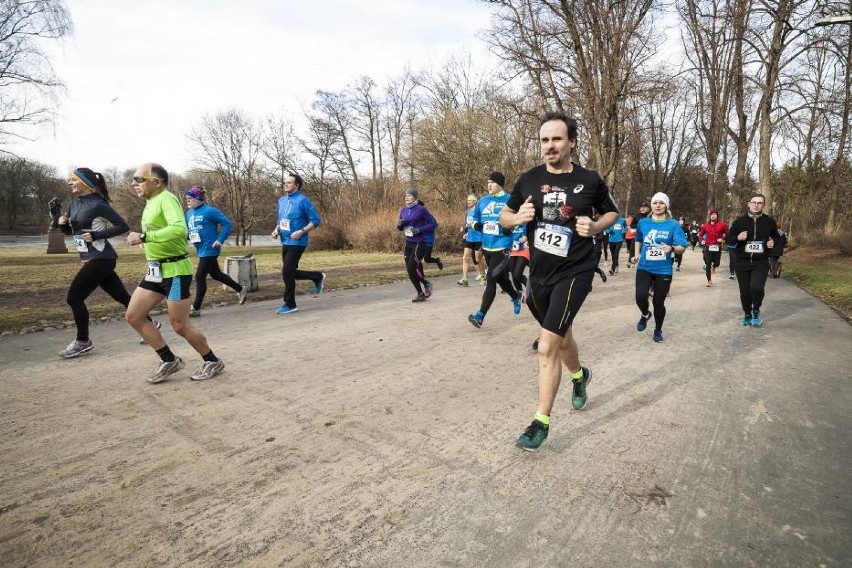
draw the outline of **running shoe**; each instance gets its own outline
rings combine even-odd
[[[513,310],[514,315],[520,315],[521,311],[521,307],[522,293],[518,291],[517,297],[512,300]]]
[[[712,280],[707,280],[706,287],[712,287],[713,285],[713,284]]]
[[[93,344],[91,340],[81,341],[76,339],[67,346],[59,353],[62,358],[74,358],[93,350]]]
[[[733,273],[731,273],[729,277],[730,281],[731,280],[735,279],[735,274]]]
[[[154,375],[148,378],[146,382],[153,384],[159,383],[163,381],[173,374],[184,368],[185,364],[183,360],[179,357],[176,357],[174,361],[162,361],[158,367]]]
[[[480,311],[476,312],[468,316],[468,321],[473,325],[478,328],[482,327],[485,315]]]
[[[547,439],[549,427],[536,419],[526,429],[519,437],[516,442],[516,445],[526,451],[533,452],[538,452],[543,442]]]
[[[204,361],[199,371],[192,375],[190,378],[195,381],[200,381],[210,379],[224,370],[224,363],[220,358],[216,361]]]
[[[480,282],[485,280],[485,276],[482,274],[477,274],[476,279],[476,281]]]
[[[663,336],[661,330],[657,330],[655,329],[653,333],[653,341],[659,343],[663,342]]]
[[[315,284],[315,295],[318,295],[322,293],[324,289],[324,285],[327,277],[326,273],[321,273],[321,278],[319,282],[320,283]]]
[[[276,312],[278,314],[285,314],[292,313],[298,311],[298,307],[290,307],[285,304],[280,307]]]
[[[162,325],[160,321],[155,320],[151,320],[151,324],[157,329],[161,329]],[[140,338],[139,343],[141,345],[143,345],[147,343],[145,339],[144,338]]]
[[[608,271],[609,275],[613,275],[615,274],[613,270],[611,269]]]
[[[431,282],[425,280],[423,284],[424,288],[424,294],[426,298],[430,298],[432,294],[432,287],[433,289]]]
[[[711,268],[711,274],[715,274],[716,272],[716,268],[717,267],[713,266]]]
[[[757,327],[762,326],[763,320],[760,314],[760,309],[753,309],[751,317],[751,325]]]
[[[574,409],[581,410],[586,407],[587,401],[587,395],[586,388],[592,377],[591,370],[585,367],[581,367],[583,374],[583,378],[580,380],[572,379],[573,390],[572,395],[572,405]]]
[[[652,317],[652,313],[650,312],[646,315],[640,315],[640,319],[637,323],[636,327],[637,331],[641,332],[645,330],[647,326],[648,320]]]
[[[444,269],[444,265],[440,258],[437,258],[436,261],[437,267],[438,265],[438,269],[442,271]]]
[[[411,301],[415,303],[418,302],[424,302],[427,300],[427,296],[425,294],[421,293],[420,293],[411,300]]]
[[[752,325],[752,321],[751,314],[746,314],[743,318],[741,322],[741,326],[746,327],[750,326]]]
[[[246,302],[247,298],[247,291],[245,287],[244,287],[237,293],[238,299],[238,304],[243,306]]]
[[[190,308],[189,317],[193,318],[202,316],[201,315],[201,311],[200,309],[196,309],[193,307]]]
[[[468,279],[464,278],[463,278],[457,281],[457,283],[458,285],[463,286],[468,286],[469,284],[469,283]]]

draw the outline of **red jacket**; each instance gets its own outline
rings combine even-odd
[[[727,224],[723,221],[718,220],[714,222],[710,221],[701,226],[698,235],[699,241],[705,243],[705,245],[717,245],[724,246],[724,241],[729,231]],[[706,240],[702,239],[706,236]],[[723,240],[720,244],[719,240]]]

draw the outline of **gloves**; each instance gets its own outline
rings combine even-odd
[[[405,225],[405,221],[401,220],[398,220],[397,226],[397,230],[403,231],[402,230],[404,229]]]
[[[510,236],[513,234],[514,230],[514,228],[507,228],[503,227],[502,230],[502,234],[505,236]]]
[[[478,222],[474,222],[472,226],[475,231],[482,231],[483,227],[483,224]]]

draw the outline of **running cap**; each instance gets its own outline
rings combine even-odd
[[[501,172],[497,171],[493,171],[488,175],[488,180],[498,184],[501,188],[505,186],[505,176]]]
[[[662,201],[666,206],[667,210],[670,209],[670,199],[664,192],[658,192],[651,198],[651,202]]]
[[[205,194],[204,190],[202,186],[195,185],[186,191],[186,196],[190,197],[199,201],[205,201]]]
[[[710,209],[708,213],[708,216],[715,214],[718,218],[718,210],[714,208],[715,209]]]
[[[415,200],[418,199],[418,191],[415,187],[410,187],[405,190],[405,194],[407,195],[411,195]]]

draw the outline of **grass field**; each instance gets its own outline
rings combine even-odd
[[[73,325],[71,310],[66,303],[67,289],[80,265],[76,253],[48,255],[42,250],[0,250],[0,315],[0,332],[32,331],[49,327],[67,327]],[[363,253],[347,251],[306,252],[300,262],[301,269],[325,271],[328,276],[327,285],[328,289],[341,289],[399,281],[407,278],[401,254],[381,253]],[[226,253],[234,255],[253,254],[256,260],[259,290],[249,295],[249,301],[280,299],[282,292],[280,247],[248,247],[239,249],[231,248],[220,257],[220,266],[224,269]],[[120,247],[117,272],[131,293],[142,276],[145,262],[142,250]],[[121,317],[125,309],[99,289],[86,301],[92,320]],[[202,309],[218,304],[236,302],[236,294],[224,291],[218,282],[208,279],[208,290]],[[442,254],[446,269],[440,274],[452,274],[460,271],[460,257]],[[312,285],[307,282],[299,282],[299,293],[312,292]],[[427,269],[427,274],[437,274],[437,269]]]
[[[810,249],[799,248],[783,257],[783,267],[782,276],[794,282],[799,286],[835,309],[846,317],[847,321],[852,322],[852,258]]]

